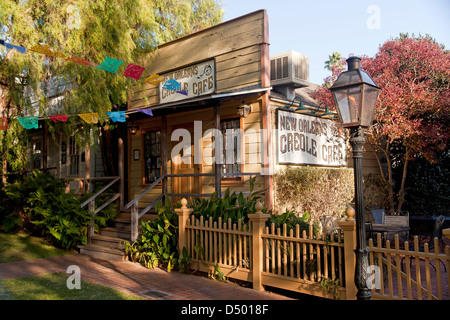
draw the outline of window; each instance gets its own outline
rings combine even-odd
[[[235,118],[237,119],[222,120],[220,125],[223,138],[222,167],[222,173],[242,173],[241,160],[241,141],[240,122],[240,118]]]
[[[160,130],[156,131],[149,131],[144,133],[144,150],[145,172],[145,183],[151,183],[158,179],[161,175],[161,149]]]
[[[69,138],[69,143],[70,171],[70,175],[75,175],[79,174],[79,153],[78,148],[75,141],[75,136],[74,138],[73,136]]]

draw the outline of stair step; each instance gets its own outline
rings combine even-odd
[[[109,237],[102,235],[95,235],[91,237],[91,244],[105,247],[118,249],[123,250],[125,246],[124,243],[126,240],[119,238],[113,237]]]
[[[147,213],[142,216],[139,220],[141,221],[145,220],[145,221],[149,220],[153,220],[157,218],[157,215],[158,214],[150,212],[152,213]],[[124,219],[131,220],[131,213],[129,212],[121,212],[117,215],[116,219]]]
[[[113,220],[113,227],[119,229],[125,230],[131,232],[131,221],[130,219],[122,218],[117,218]]]
[[[129,230],[118,228],[103,228],[101,229],[100,230],[100,234],[103,236],[113,238],[118,238],[129,241],[131,240],[131,233]]]
[[[119,261],[124,261],[128,259],[126,255],[123,250],[112,248],[105,247],[93,244],[90,244],[85,246],[81,246],[77,247],[80,249],[80,254],[84,254],[95,257],[99,258],[112,260]]]

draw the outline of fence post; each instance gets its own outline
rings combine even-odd
[[[450,228],[442,230],[443,235],[448,239],[450,240]]]
[[[181,201],[182,207],[178,209],[175,209],[175,211],[178,216],[178,224],[179,238],[178,243],[180,255],[181,256],[183,248],[185,246],[187,250],[186,243],[186,223],[189,218],[190,215],[193,211],[193,209],[187,208],[187,201],[184,197]]]
[[[247,215],[252,223],[252,267],[253,289],[260,291],[265,291],[262,285],[261,274],[263,270],[263,240],[261,236],[263,233],[265,223],[270,216],[269,214],[263,214],[261,211],[263,207],[259,200],[255,205],[256,213]]]
[[[355,272],[356,258],[354,250],[356,249],[356,230],[355,211],[352,207],[348,207],[346,212],[347,214],[347,220],[338,222],[339,227],[343,230],[344,234],[344,246],[345,276],[345,300],[355,300],[356,298],[357,289],[355,283]]]

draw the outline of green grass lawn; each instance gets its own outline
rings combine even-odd
[[[14,279],[0,280],[0,300],[138,300],[140,298],[117,291],[113,289],[81,280],[81,289],[68,289],[66,284],[69,275],[56,273]],[[16,234],[0,232],[0,263],[30,260],[41,258],[48,258],[54,256],[77,253],[74,251],[64,251],[47,244],[42,238],[34,237],[22,232]]]
[[[116,290],[89,282],[81,280],[81,289],[68,289],[66,283],[69,275],[55,273],[29,277],[4,280],[0,280],[0,301],[2,298],[2,289],[3,291],[3,299],[28,300],[142,300],[141,298],[131,295],[126,294]]]
[[[54,247],[45,243],[45,241],[41,238],[31,236],[28,234],[21,232],[15,234],[11,233],[4,233],[0,231],[0,263],[28,260],[43,258],[68,254],[73,254],[73,251],[65,251]]]

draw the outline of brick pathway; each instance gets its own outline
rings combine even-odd
[[[64,256],[0,264],[0,299],[7,299],[11,297],[1,285],[1,280],[51,273],[65,273],[69,265],[76,265],[80,267],[82,279],[101,285],[110,287],[126,293],[136,295],[149,300],[290,300],[290,298],[267,292],[261,292],[248,288],[241,287],[235,284],[215,281],[200,276],[188,275],[177,272],[168,273],[160,269],[147,269],[138,264],[126,261],[121,262],[117,261],[104,260],[80,254],[73,254]]]

